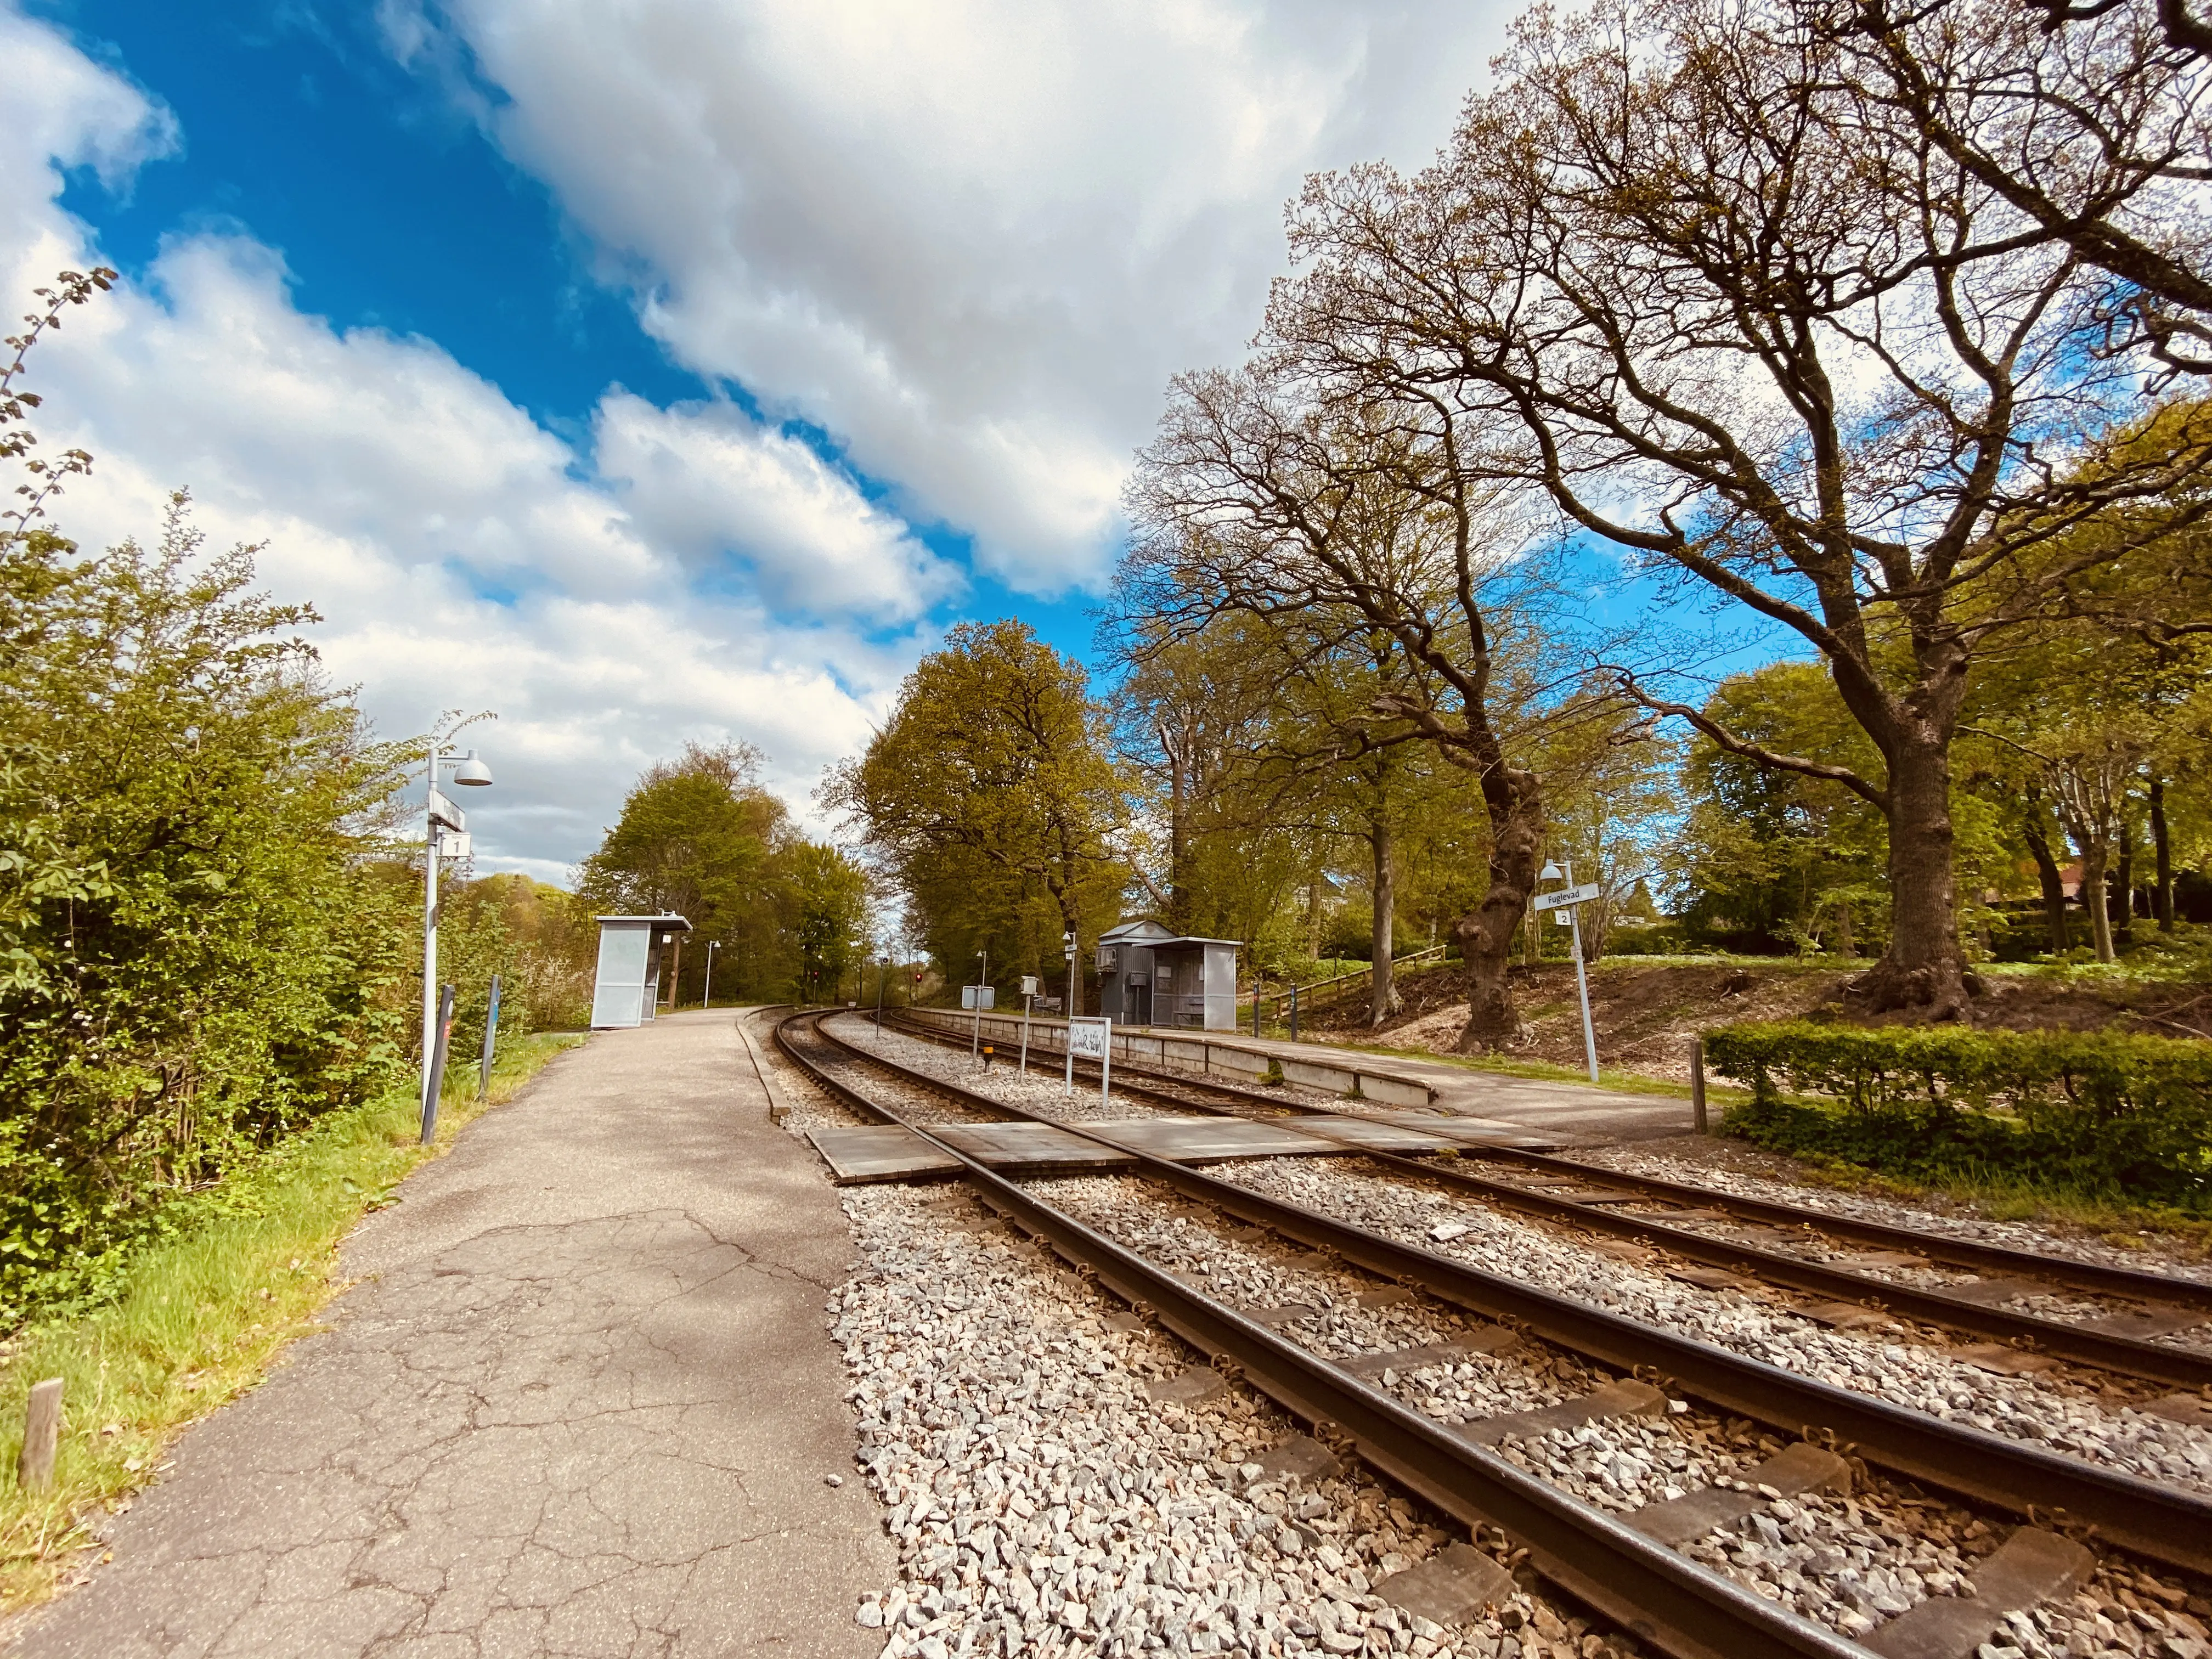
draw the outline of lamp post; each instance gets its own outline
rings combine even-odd
[[[886,980],[890,962],[890,957],[887,951],[878,953],[878,993],[876,1011],[876,1026],[879,1036],[882,1027]]]
[[[719,947],[720,941],[708,941],[705,972],[705,988],[702,995],[702,1010],[711,1007],[711,979],[715,951]]]
[[[977,952],[980,966],[974,1002],[975,1015],[973,1035],[971,1038],[971,1058],[980,1054],[980,1023],[982,1003],[981,988],[988,981],[988,950]]]
[[[459,757],[451,753],[447,741],[474,720],[431,738],[426,760],[426,858],[424,928],[422,1088],[426,1097],[432,1085],[439,1018],[439,988],[437,977],[438,877],[441,857],[468,855],[465,816],[438,789],[440,768],[452,768],[453,784],[480,788],[493,784],[491,770],[472,748]]]

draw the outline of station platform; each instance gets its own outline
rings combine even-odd
[[[1248,1033],[1116,1027],[1115,1059],[1252,1083],[1276,1066],[1286,1081],[1357,1099],[1344,1109],[1364,1118],[1411,1127],[1429,1127],[1437,1117],[1455,1121],[1433,1124],[1435,1133],[1476,1135],[1499,1144],[1569,1148],[1680,1134],[1692,1127],[1690,1102],[1672,1092],[1645,1094],[1564,1079],[1526,1078],[1443,1058],[1252,1036]],[[1032,1016],[1030,1024],[1032,1048],[1060,1054],[1066,1022],[1056,1017]],[[1023,1023],[1020,1014],[999,1011],[983,1015],[984,1038],[1012,1046]],[[966,1034],[975,1017],[950,1010],[902,1009],[948,1031]]]
[[[186,1431],[166,1474],[115,1523],[110,1553],[83,1584],[29,1617],[16,1651],[26,1659],[212,1659],[228,1655],[656,1654],[679,1659],[757,1651],[800,1659],[874,1659],[884,1638],[854,1623],[858,1598],[897,1581],[899,1564],[875,1496],[852,1474],[857,1446],[842,1353],[823,1328],[823,1291],[844,1277],[854,1241],[839,1200],[805,1146],[774,1125],[731,1010],[673,1014],[637,1029],[601,1032],[462,1132],[449,1155],[419,1167],[344,1245],[343,1274],[355,1282],[264,1383]]]

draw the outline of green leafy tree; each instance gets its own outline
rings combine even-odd
[[[784,803],[758,782],[759,752],[743,744],[708,749],[694,744],[678,760],[649,768],[626,799],[620,819],[579,868],[578,895],[588,910],[599,913],[678,913],[692,923],[695,941],[720,940],[716,970],[727,994],[742,996],[782,994],[797,970],[797,951],[780,860],[795,838]],[[680,952],[668,981],[669,993],[681,1000],[704,975],[704,951]]]
[[[860,756],[836,768],[822,787],[824,804],[843,813],[907,890],[939,893],[951,869],[992,867],[1018,879],[1006,897],[1040,892],[1079,946],[1095,936],[1101,895],[1117,896],[1130,872],[1120,845],[1132,817],[1127,788],[1112,758],[1106,711],[1091,695],[1085,670],[1042,642],[1025,624],[1012,619],[954,628],[943,648],[925,658],[905,681],[892,714]],[[1081,1012],[1080,974],[1067,989],[1069,1012]],[[939,957],[955,983],[969,964]]]
[[[804,841],[789,848],[783,860],[784,873],[794,902],[796,939],[803,981],[817,990],[817,1000],[838,1000],[849,975],[856,979],[867,954],[870,896],[866,872],[842,850],[825,845]]]
[[[1735,935],[1752,945],[1808,947],[1826,944],[1850,957],[1882,918],[1883,824],[1870,803],[1836,782],[1767,767],[1702,737],[1692,741],[1682,773],[1689,808],[1674,843],[1675,907],[1692,926]],[[1868,763],[1867,744],[1819,665],[1790,660],[1724,680],[1704,707],[1708,718],[1756,744],[1844,768]]]
[[[1941,98],[1971,133],[1904,115],[1848,18],[1782,0],[1724,8],[1654,0],[1596,10],[1533,9],[1436,166],[1409,178],[1377,164],[1313,179],[1296,210],[1291,239],[1301,271],[1276,289],[1259,352],[1272,371],[1342,405],[1436,413],[1501,489],[1520,489],[1649,568],[1706,586],[1819,653],[1876,763],[1838,769],[1759,743],[1654,690],[1664,683],[1625,664],[1622,686],[1746,761],[1850,789],[1884,817],[1890,939],[1863,986],[1873,1004],[1955,1016],[1972,991],[1964,969],[1951,752],[1975,665],[2010,632],[2063,608],[2071,562],[2040,556],[2082,520],[2168,495],[2212,457],[2212,421],[2192,413],[2160,453],[2101,442],[2093,467],[2060,464],[2137,407],[2150,345],[2113,329],[2112,276],[2080,258],[2069,239],[2005,187],[2031,154],[2044,186],[2066,180],[2100,234],[2118,202],[2153,185],[2125,136],[2051,146],[2020,125],[2035,97]],[[2039,32],[2026,7],[1978,6],[1974,72],[2015,73],[2014,87],[2071,84],[2069,37]],[[1948,51],[1964,5],[1921,8],[1918,44]],[[2170,88],[2203,81],[2169,64],[2154,66]]]

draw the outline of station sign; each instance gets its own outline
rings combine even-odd
[[[1555,892],[1536,896],[1531,902],[1531,909],[1541,912],[1565,906],[1574,906],[1599,898],[1601,890],[1598,884],[1587,883]]]
[[[962,1007],[963,1011],[987,1011],[994,1009],[995,1005],[995,987],[967,985],[962,987]]]
[[[455,831],[466,831],[465,812],[439,790],[433,788],[428,792],[428,803],[429,817],[434,824],[441,824]]]

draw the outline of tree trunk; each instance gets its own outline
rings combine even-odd
[[[2165,785],[2162,777],[2154,776],[2148,789],[2149,823],[2154,857],[2154,913],[2160,933],[2172,933],[2175,927],[2175,915],[2170,834],[2165,811]]]
[[[1856,956],[1853,929],[1853,917],[1850,900],[1846,898],[1838,902],[1838,952],[1843,957],[1848,959]]]
[[[2049,950],[2055,955],[2063,955],[2070,946],[2066,921],[2063,875],[2051,848],[2039,811],[2029,817],[2024,827],[2024,838],[2036,865],[2045,919]]]
[[[1190,896],[1188,875],[1188,789],[1182,756],[1170,746],[1169,756],[1171,788],[1170,828],[1170,899],[1167,925],[1176,932],[1187,933],[1190,927]]]
[[[2081,899],[2092,917],[2094,941],[2097,961],[2108,963],[2116,960],[2111,920],[2109,894],[2106,870],[2107,848],[2100,842],[2083,849]]]
[[[1488,890],[1475,910],[1454,922],[1452,931],[1466,963],[1469,990],[1469,1018],[1455,1046],[1460,1053],[1498,1051],[1518,1037],[1519,1023],[1508,975],[1511,948],[1537,881],[1544,828],[1543,801],[1536,775],[1495,765],[1481,781],[1492,830]]]
[[[2108,902],[2118,912],[2113,920],[2113,932],[2116,945],[2133,945],[2135,841],[2133,824],[2126,823],[2122,826],[2119,857]]]
[[[1370,1027],[1379,1027],[1401,1006],[1394,978],[1395,910],[1394,838],[1387,820],[1376,818],[1371,834],[1373,914],[1371,926]]]
[[[1892,936],[1887,952],[1858,983],[1875,1009],[1923,1008],[1931,1020],[1955,1019],[1963,1011],[1967,994],[1957,923],[1948,743],[1916,732],[1901,740],[1890,757],[1888,872],[1892,902]]]

